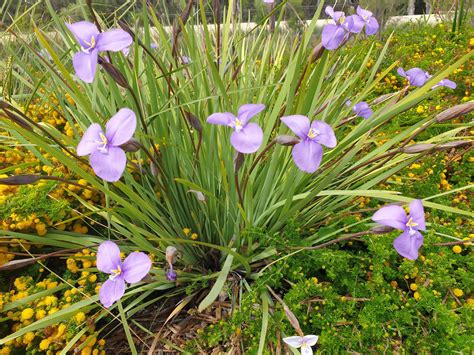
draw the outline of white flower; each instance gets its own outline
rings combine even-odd
[[[318,336],[314,335],[307,335],[305,336],[295,336],[283,338],[283,341],[287,344],[295,348],[301,348],[301,354],[304,355],[312,355],[313,353],[312,348],[310,348],[316,344],[318,340]]]

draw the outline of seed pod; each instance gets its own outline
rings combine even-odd
[[[300,139],[296,137],[287,135],[280,135],[275,138],[275,142],[278,144],[285,146],[293,146],[299,143],[300,141]]]
[[[128,82],[123,74],[112,64],[99,57],[99,63],[110,76],[114,79],[117,84],[124,88],[129,89],[130,89]]]
[[[474,110],[474,101],[473,101],[462,104],[458,105],[457,105],[446,110],[442,112],[435,116],[435,119],[438,123],[447,121],[458,117],[466,114]]]
[[[141,147],[141,146],[140,142],[133,138],[130,139],[130,140],[120,146],[124,151],[132,153],[137,152]]]
[[[401,150],[403,153],[410,154],[415,154],[433,149],[436,146],[433,144],[415,144],[401,148]]]
[[[18,185],[25,185],[34,183],[42,179],[44,177],[40,175],[36,175],[30,174],[28,175],[24,175],[8,176],[10,177],[0,179],[0,185],[9,185],[13,186]]]

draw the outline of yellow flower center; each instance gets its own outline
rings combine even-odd
[[[117,269],[111,271],[111,274],[109,278],[112,280],[113,280],[120,275],[121,275],[122,271],[121,267],[120,266],[119,264],[117,267]]]
[[[242,122],[237,118],[235,120],[235,129],[238,133],[239,132],[242,130],[243,126]]]
[[[99,134],[101,141],[101,146],[98,147],[98,150],[104,153],[107,153],[107,146],[108,142],[107,138],[103,133],[99,133]]]
[[[412,217],[410,217],[410,218],[406,224],[406,226],[410,227],[410,230],[413,226],[414,227],[418,226],[418,223],[413,222]]]
[[[321,133],[316,129],[311,128],[309,131],[308,135],[307,133],[308,138],[313,139],[318,135]]]
[[[84,52],[85,50],[86,52],[94,48],[96,44],[96,40],[94,36],[92,36],[90,42],[84,41],[85,44],[88,45],[88,48],[84,48]]]

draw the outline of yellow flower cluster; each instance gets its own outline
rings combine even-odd
[[[49,229],[68,230],[78,233],[88,233],[88,228],[80,217],[84,207],[78,204],[72,193],[80,196],[85,200],[96,205],[105,205],[105,199],[103,195],[87,188],[87,183],[84,179],[77,182],[84,187],[68,184],[59,184],[48,193],[48,197],[55,201],[66,201],[74,210],[65,209],[53,218],[45,210],[35,213],[23,214],[12,209],[12,214],[0,218],[0,230],[14,231],[25,233],[34,233],[40,236],[45,235]],[[14,146],[10,149],[0,149],[0,170],[17,166],[13,171],[14,174],[42,174],[59,176],[65,178],[71,178],[71,173],[58,160],[39,149],[43,156],[49,163],[40,162],[33,153],[20,145]],[[25,110],[26,115],[36,122],[40,122],[54,127],[59,131],[64,132],[69,138],[81,133],[79,126],[71,127],[63,115],[58,109],[60,102],[56,97],[50,97],[47,104],[38,99],[34,100]],[[0,205],[7,203],[18,194],[19,187],[15,186],[0,185]],[[15,249],[7,245],[0,245],[0,265],[13,259],[15,255],[6,253]],[[50,182],[39,182],[33,185],[25,186],[26,193],[36,193],[47,186],[51,186]],[[69,104],[73,105],[74,101],[66,94],[64,98]],[[10,137],[6,132],[0,132],[3,137]],[[0,178],[4,178],[8,175],[0,175]],[[86,170],[90,168],[83,166]]]
[[[44,296],[35,298],[23,305],[7,311],[6,316],[10,324],[12,333],[20,329],[72,305],[97,293],[99,288],[97,284],[97,275],[87,270],[83,270],[77,276],[67,280],[68,284],[76,284],[76,287],[64,289],[65,285],[51,278],[47,278],[39,282],[35,282],[31,276],[23,276],[15,279],[13,283],[13,289],[4,293],[0,292],[0,311],[8,304],[42,292],[50,290]],[[86,326],[87,331],[76,345],[78,350],[82,346],[80,353],[86,355],[91,354],[98,355],[105,354],[105,340],[97,338],[94,323],[89,321],[91,316],[85,311],[78,311],[68,321],[50,325],[44,329],[33,332],[29,332],[17,338],[6,343],[0,350],[0,355],[13,353],[28,353],[38,349],[46,353],[56,353],[63,349],[74,336]],[[67,259],[68,269],[75,274],[80,271],[79,267],[86,269],[95,266],[95,254],[87,248]]]
[[[190,237],[193,241],[194,240],[198,239],[198,234],[193,232],[192,231],[190,228],[185,228],[184,227],[183,232],[186,237]]]

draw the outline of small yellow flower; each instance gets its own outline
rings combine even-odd
[[[74,319],[78,324],[84,322],[84,321],[86,318],[86,317],[84,312],[78,312],[74,317]]]
[[[39,346],[40,350],[44,350],[48,349],[51,341],[48,337],[47,339],[43,339],[40,343]]]
[[[456,246],[453,246],[452,251],[457,254],[460,254],[462,251],[462,247],[458,245],[454,245]]]
[[[186,236],[191,233],[191,229],[187,228],[185,228],[184,227],[183,232]]]
[[[418,284],[413,283],[411,285],[410,283],[410,288],[412,291],[416,291],[418,286],[416,285]]]
[[[419,292],[415,291],[413,296],[417,301],[420,300],[421,296],[420,296]]]
[[[198,238],[198,234],[196,233],[192,233],[190,238],[193,240],[196,240]]]
[[[456,297],[461,297],[465,294],[464,293],[461,289],[456,288],[452,290],[454,291],[453,292]]]
[[[35,312],[34,311],[32,308],[25,308],[21,313],[21,321],[28,320],[32,318]]]

